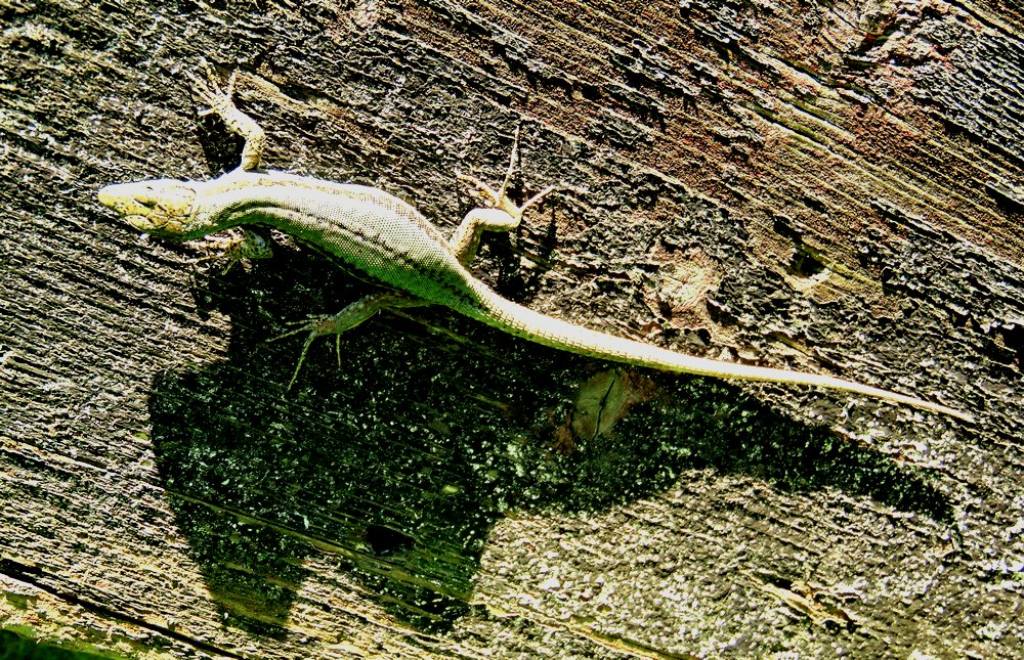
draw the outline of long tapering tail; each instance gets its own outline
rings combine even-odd
[[[667,350],[647,344],[591,330],[539,313],[503,298],[481,282],[475,281],[480,307],[459,310],[466,315],[507,332],[543,345],[583,355],[673,372],[733,379],[807,385],[851,392],[950,416],[969,422],[975,421],[972,415],[949,407],[882,389],[826,375],[747,365],[697,357]]]

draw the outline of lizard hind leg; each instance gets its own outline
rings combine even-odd
[[[358,326],[382,310],[392,308],[421,306],[427,303],[402,294],[388,291],[370,294],[349,304],[338,313],[333,315],[312,317],[296,323],[294,329],[268,340],[275,341],[306,332],[308,333],[292,376],[287,387],[288,392],[292,388],[305,361],[312,343],[319,337],[332,335],[336,336],[335,347],[339,370],[341,366],[340,345],[340,335]]]
[[[491,207],[475,208],[468,212],[449,240],[449,248],[463,266],[467,266],[472,262],[476,255],[482,235],[484,231],[511,231],[518,227],[526,210],[536,204],[556,187],[551,186],[531,198],[521,206],[516,206],[505,196],[500,197],[501,203]]]
[[[498,208],[477,208],[468,212],[450,239],[449,246],[452,252],[462,265],[467,266],[474,260],[484,231],[510,231],[516,228],[520,223],[521,217],[516,217]]]
[[[475,186],[485,199],[486,207],[473,209],[466,215],[449,240],[449,247],[461,264],[468,266],[475,257],[483,231],[511,231],[518,227],[526,210],[537,204],[556,187],[550,186],[527,200],[524,204],[517,206],[507,195],[507,190],[519,153],[519,129],[517,128],[507,171],[498,192],[486,184],[473,176],[459,174],[458,177],[469,182]]]

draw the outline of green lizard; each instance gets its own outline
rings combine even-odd
[[[235,107],[232,96],[235,73],[222,91],[210,71],[209,82],[193,79],[197,92],[229,129],[245,139],[239,168],[210,181],[148,180],[107,186],[98,192],[99,201],[124,216],[133,227],[155,236],[179,241],[195,239],[234,226],[257,223],[274,227],[343,260],[352,270],[388,287],[388,291],[371,294],[347,306],[339,314],[304,321],[296,332],[309,332],[289,388],[293,384],[311,343],[319,336],[339,335],[387,308],[438,304],[518,337],[573,353],[666,371],[724,378],[817,386],[856,393],[973,421],[969,414],[939,404],[831,376],[746,365],[692,356],[596,331],[541,314],[501,297],[469,271],[483,231],[510,231],[519,225],[525,211],[545,196],[549,188],[518,207],[505,195],[509,175],[497,191],[474,179],[489,206],[469,211],[451,238],[447,238],[411,205],[384,191],[367,186],[338,183],[259,168],[266,138],[258,123]]]

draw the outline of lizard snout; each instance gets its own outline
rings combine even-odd
[[[98,201],[105,206],[119,211],[123,200],[130,197],[130,187],[134,184],[116,184],[103,187],[97,194]]]

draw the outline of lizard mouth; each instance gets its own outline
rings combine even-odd
[[[137,230],[145,232],[151,232],[156,228],[151,219],[143,215],[125,215],[124,220],[130,225]]]
[[[112,208],[118,196],[114,185],[104,187],[98,191],[97,196],[98,201],[105,206]]]

